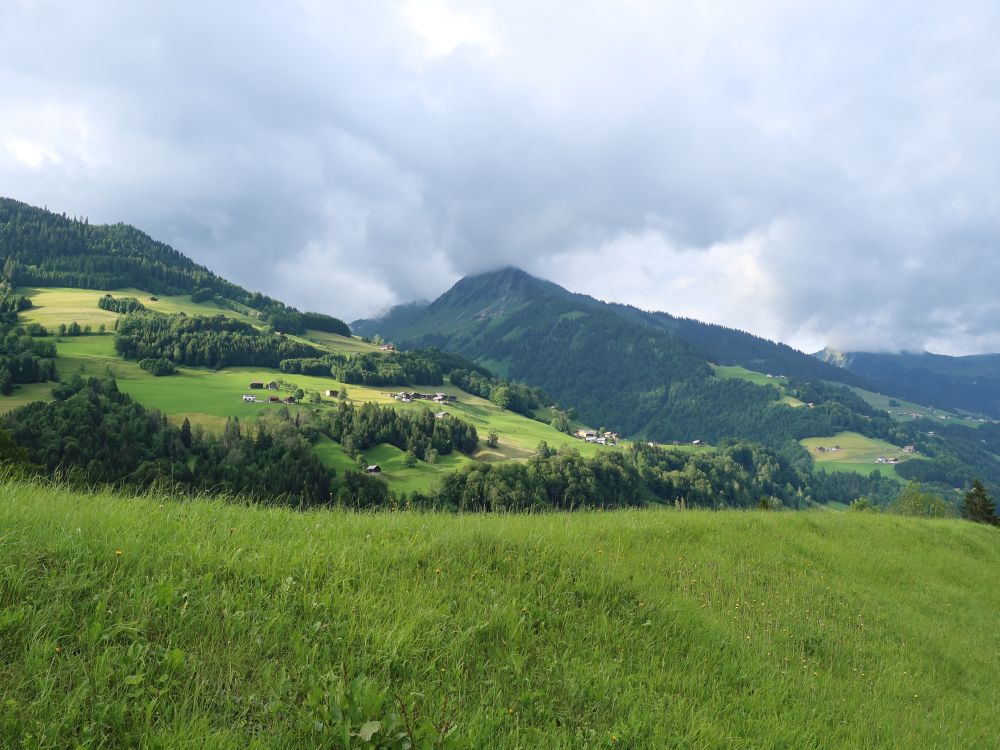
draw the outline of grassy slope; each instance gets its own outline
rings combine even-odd
[[[786,393],[785,388],[788,383],[788,378],[780,375],[769,377],[763,373],[753,371],[737,365],[731,366],[712,365],[715,376],[722,379],[733,378],[742,379],[761,386],[772,386],[778,389],[782,394],[782,402],[797,408],[806,405],[802,401]]]
[[[305,699],[345,669],[435,718],[451,715],[471,747],[510,748],[629,747],[949,748],[996,747],[1000,739],[996,716],[1000,690],[1000,531],[956,521],[932,522],[862,514],[655,512],[508,516],[312,513],[89,495],[3,482],[0,493],[0,746],[62,747],[83,744],[111,746],[283,747],[332,746]]]
[[[808,438],[799,442],[809,452],[816,464],[830,471],[851,471],[865,474],[869,474],[878,469],[883,475],[897,477],[894,465],[874,463],[879,455],[887,458],[896,457],[903,461],[912,459],[902,452],[901,448],[884,441],[863,436],[854,432],[840,432],[833,436]],[[830,448],[837,445],[841,447],[841,451],[820,453],[818,447]]]

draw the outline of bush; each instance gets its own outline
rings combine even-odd
[[[163,358],[145,358],[138,362],[140,368],[149,372],[155,376],[166,376],[175,374],[177,371],[176,365],[170,360]]]

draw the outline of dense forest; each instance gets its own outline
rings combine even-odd
[[[31,307],[31,301],[23,295],[15,292],[7,282],[0,282],[0,394],[9,395],[13,391],[15,384],[51,381],[57,378],[54,359],[56,355],[55,346],[50,342],[39,340],[35,337],[47,335],[47,331],[39,324],[18,325],[18,313]]]
[[[241,305],[252,309],[277,330],[289,333],[301,333],[308,327],[350,335],[348,325],[333,317],[316,313],[302,313],[269,296],[250,292],[221,278],[164,243],[158,242],[136,228],[125,224],[91,225],[88,220],[74,219],[7,198],[0,198],[0,259],[5,280],[16,286],[63,286],[105,290],[135,287],[159,294],[193,294],[198,302],[213,299],[224,306]]]
[[[283,335],[260,330],[246,323],[222,316],[170,316],[149,312],[128,314],[119,319],[115,335],[115,347],[118,354],[127,359],[166,359],[178,364],[219,368],[231,365],[245,365],[277,368],[282,359],[301,357],[316,357],[322,353],[310,345],[291,340]]]

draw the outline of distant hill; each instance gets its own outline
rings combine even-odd
[[[777,445],[789,438],[821,433],[857,416],[821,410],[798,410],[781,403],[777,389],[715,378],[710,363],[735,364],[806,380],[828,380],[860,385],[863,379],[789,348],[742,332],[605,302],[578,294],[514,268],[464,278],[431,304],[395,308],[378,320],[355,321],[351,326],[362,335],[379,334],[403,347],[435,346],[470,357],[513,379],[540,386],[562,403],[576,406],[584,419],[632,434],[645,435],[658,440],[716,439],[735,435]]]
[[[838,352],[827,348],[813,355],[816,359],[834,365],[869,381],[879,391],[940,408],[973,412],[1000,419],[1000,353],[957,357],[928,353],[895,353]]]
[[[195,302],[214,298],[217,302],[242,305],[258,312],[262,318],[279,330],[298,333],[307,328],[349,336],[351,332],[344,322],[327,315],[299,311],[263,294],[249,291],[218,276],[168,245],[154,240],[139,229],[126,224],[92,225],[85,219],[72,218],[8,198],[0,198],[0,266],[5,280],[16,286],[63,287],[110,290],[133,287],[159,294],[192,294]]]

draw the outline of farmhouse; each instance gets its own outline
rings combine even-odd
[[[695,440],[691,442],[692,446],[701,446],[702,444],[702,440],[698,439]]]
[[[254,403],[258,400],[257,399],[255,395],[243,395],[241,399],[245,402],[249,402]]]
[[[296,400],[294,396],[289,396],[284,399],[284,403],[289,404],[295,404]]]
[[[575,434],[576,437],[582,439],[592,438],[596,438],[596,432],[592,430],[578,429]]]
[[[279,388],[279,384],[275,381],[272,381],[267,384],[267,388],[271,390],[276,390]]]
[[[264,383],[259,381],[254,381],[249,384],[249,388],[252,389],[263,389],[264,387]]]
[[[441,411],[434,414],[435,419],[439,420],[448,418],[450,415],[449,413],[445,411]]]
[[[329,389],[327,389],[324,393],[325,396],[330,397],[332,398],[337,396],[337,392],[333,390]]]
[[[367,466],[366,471],[367,474],[380,474],[382,470],[378,464]]]
[[[280,397],[276,396],[271,396],[267,399],[269,403],[280,403],[281,401]]]
[[[916,452],[916,449],[914,445],[908,445],[903,447],[903,452],[906,453],[911,454]]]
[[[394,351],[395,349],[394,345],[390,343],[386,344],[383,344],[379,346],[380,350],[385,351]]]

